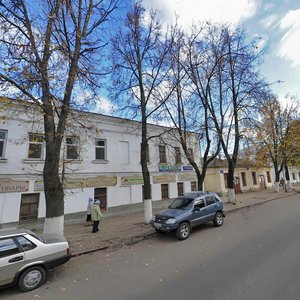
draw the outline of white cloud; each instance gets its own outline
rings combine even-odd
[[[280,40],[279,52],[279,56],[288,60],[291,61],[294,67],[300,68],[300,54],[299,56],[300,50],[300,9],[296,10],[291,10],[284,16],[280,22],[280,29],[285,32],[284,36]]]
[[[143,3],[146,9],[154,8],[160,11],[164,20],[168,23],[171,23],[174,19],[175,13],[179,18],[178,23],[183,26],[190,26],[194,22],[208,20],[218,22],[227,22],[235,25],[245,19],[254,15],[256,11],[258,3],[258,0],[233,0],[229,1],[219,0],[176,0],[178,1],[170,0],[143,0]]]
[[[278,18],[278,16],[274,14],[268,16],[267,17],[260,21],[260,22],[264,28],[269,28],[277,22]]]
[[[100,98],[99,96],[97,100],[96,101],[96,106],[94,110],[95,113],[99,113],[103,114],[112,115],[114,111],[114,106],[112,102],[108,99],[102,96]]]

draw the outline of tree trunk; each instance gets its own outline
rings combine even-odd
[[[290,178],[289,170],[287,165],[285,165],[284,169],[285,167],[285,169],[286,185],[287,189],[291,189],[292,187],[291,181]]]
[[[45,104],[44,113],[45,138],[46,142],[46,154],[44,167],[43,174],[44,188],[46,203],[46,217],[44,227],[44,234],[51,235],[55,235],[64,236],[64,193],[62,184],[59,175],[59,169],[60,153],[62,138],[55,133],[55,124],[53,115],[51,111],[47,108],[47,104]]]
[[[234,164],[232,161],[228,161],[228,175],[227,179],[228,195],[228,203],[231,203],[236,204],[236,197],[234,189]]]

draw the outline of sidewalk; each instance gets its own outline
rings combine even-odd
[[[82,254],[90,253],[96,251],[106,249],[114,250],[125,245],[132,245],[157,233],[155,231],[151,226],[144,223],[144,212],[141,210],[129,211],[122,213],[106,216],[101,220],[98,233],[94,234],[91,233],[91,226],[85,226],[85,220],[74,222],[71,224],[65,224],[65,235],[70,245],[73,256],[78,256]],[[265,202],[280,198],[300,192],[300,186],[298,185],[287,192],[281,190],[278,194],[271,189],[237,194],[237,204],[235,205],[227,203],[227,197],[221,197],[224,203],[225,214],[228,214],[239,209],[261,204]],[[164,200],[153,202],[153,213],[168,207],[169,201]]]

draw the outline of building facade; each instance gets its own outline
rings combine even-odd
[[[65,190],[65,211],[66,215],[85,211],[89,197],[101,200],[101,206],[104,211],[114,207],[143,202],[143,180],[140,161],[141,123],[131,120],[85,112],[72,111],[67,127],[61,153],[61,164],[60,171]],[[20,101],[1,99],[0,116],[0,224],[34,222],[44,217],[46,209],[42,175],[45,153],[45,148],[43,124],[43,116],[36,106]],[[168,199],[196,189],[196,175],[185,157],[181,146],[176,138],[176,133],[170,134],[170,128],[149,124],[149,140],[148,163],[151,179],[152,201]],[[200,159],[198,135],[190,133],[189,150],[198,164]]]

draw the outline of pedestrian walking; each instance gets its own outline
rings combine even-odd
[[[103,216],[100,209],[100,202],[99,200],[95,200],[91,210],[91,216],[93,224],[93,228],[92,233],[95,233],[99,231],[99,226],[100,220]]]
[[[286,186],[285,179],[282,177],[281,176],[280,182],[280,186],[282,186],[282,189],[285,190],[286,190]]]
[[[86,220],[86,226],[87,226],[91,225],[92,221],[91,216],[91,211],[94,201],[94,199],[93,198],[89,198],[88,201],[87,209]]]

